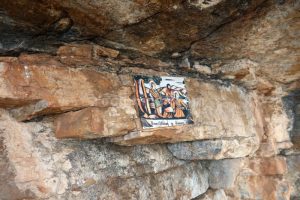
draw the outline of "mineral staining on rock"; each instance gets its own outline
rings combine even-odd
[[[78,111],[70,112],[63,114],[56,119],[56,136],[59,138],[76,138],[89,139],[103,137],[115,136],[125,134],[132,131],[135,131],[136,128],[135,123],[135,119],[127,117],[126,112],[120,108],[111,107],[103,108],[93,107],[89,107]]]
[[[111,137],[109,141],[124,145],[173,142],[207,139],[242,137],[258,137],[262,134],[256,126],[256,96],[243,90],[234,85],[224,86],[213,80],[202,81],[195,78],[185,78],[185,87],[177,90],[165,87],[159,89],[164,93],[170,93],[170,101],[172,96],[177,100],[173,102],[175,112],[158,113],[165,119],[169,119],[167,115],[174,117],[178,115],[178,120],[193,118],[193,124],[155,129],[143,129],[144,125],[140,122],[136,108],[139,103],[135,101],[136,92],[135,87],[148,95],[145,86],[143,91],[141,85],[133,86],[132,74],[121,74],[122,79],[116,72],[97,72],[95,68],[85,69],[71,68],[67,64],[62,64],[58,61],[68,55],[74,60],[81,59],[88,59],[92,62],[96,62],[98,54],[93,56],[93,52],[100,48],[90,45],[60,47],[58,51],[59,57],[55,56],[49,57],[37,57],[45,61],[38,63],[35,56],[27,55],[17,58],[2,58],[3,67],[1,71],[0,102],[1,106],[10,109],[12,116],[21,121],[28,120],[39,116],[67,112],[55,118],[56,130],[56,136],[60,138],[77,138],[86,139],[106,137]],[[149,100],[147,106],[140,103],[142,110],[148,108],[152,113]],[[250,140],[252,146],[256,146],[259,140]],[[181,96],[188,94],[188,101],[184,101]],[[156,102],[159,107],[164,102]],[[174,108],[170,105],[167,109]],[[147,86],[147,90],[152,89]],[[22,64],[26,61],[26,65]]]
[[[230,200],[296,200],[300,199],[299,138],[300,73],[299,66],[299,14],[300,2],[295,0],[277,1],[253,0],[249,1],[229,0],[147,1],[142,0],[130,1],[95,1],[77,0],[32,2],[28,0],[0,1],[0,181],[0,200],[25,199],[76,199],[80,200],[107,199],[118,200],[122,199],[151,200],[161,199]],[[188,95],[190,112],[195,124],[147,129],[141,125],[133,78],[136,74],[140,76],[185,77],[185,87]],[[182,116],[180,110],[177,116]]]
[[[232,86],[224,86],[211,82],[202,82],[191,78],[186,80],[187,93],[190,99],[190,110],[193,117],[194,124],[175,127],[157,128],[154,130],[142,130],[130,133],[126,135],[110,139],[113,142],[124,145],[140,144],[170,142],[187,141],[206,139],[228,138],[241,137],[258,137],[262,134],[260,129],[257,129],[256,112],[255,96],[246,93],[238,87]],[[255,146],[259,139],[255,140],[252,140],[252,145]]]
[[[1,136],[5,149],[5,154],[10,161],[8,164],[10,169],[15,169],[12,173],[15,177],[15,182],[10,182],[17,185],[16,191],[31,191],[33,197],[52,199],[156,199],[174,199],[178,198],[185,199],[191,199],[198,196],[206,191],[208,187],[208,172],[206,168],[202,166],[200,162],[196,162],[192,163],[178,160],[172,156],[165,146],[161,145],[126,147],[120,147],[94,140],[83,141],[77,140],[57,140],[54,135],[52,124],[47,122],[44,123],[32,122],[25,124],[19,123],[10,117],[6,111],[1,110]],[[17,197],[11,194],[12,199]],[[128,194],[128,190],[133,191]]]

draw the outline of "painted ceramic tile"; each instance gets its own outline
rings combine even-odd
[[[190,111],[189,100],[187,96],[187,92],[185,87],[184,78],[180,77],[152,76],[153,77],[145,76],[134,76],[135,86],[135,90],[138,107],[141,120],[143,128],[151,128],[171,126],[175,126],[193,123]]]

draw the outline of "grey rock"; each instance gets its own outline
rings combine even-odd
[[[225,139],[209,140],[199,141],[187,142],[171,144],[168,145],[168,149],[171,151],[174,156],[180,159],[189,160],[211,160],[209,159],[215,160],[227,158],[234,158],[243,157],[253,153],[257,150],[258,146],[258,142],[257,138],[253,137],[248,138],[232,139],[229,138]]]
[[[215,190],[210,189],[208,190],[207,191],[207,192],[194,199],[195,200],[226,200],[228,199],[223,189]]]
[[[295,155],[291,156],[287,156],[286,158],[288,167],[288,172],[286,176],[287,179],[292,186],[291,193],[291,199],[300,199],[300,155]]]
[[[39,199],[76,199],[80,200],[85,199],[146,199],[190,199],[198,196],[205,192],[209,186],[208,183],[208,170],[202,166],[200,162],[187,162],[179,160],[172,156],[165,145],[146,145],[130,147],[123,147],[105,143],[99,140],[82,141],[76,140],[57,140],[54,136],[52,122],[36,122],[20,123],[10,117],[5,111],[1,110],[0,115],[0,135],[4,150],[0,152],[4,156],[8,164],[4,167],[0,167],[5,170],[0,174],[5,180],[11,183],[3,189],[1,195],[10,197],[10,199],[14,199],[18,197],[27,198],[35,197]],[[5,193],[15,191],[16,195],[12,196]],[[8,178],[3,174],[10,173],[12,178]],[[17,191],[27,191],[25,194]]]
[[[39,101],[32,103],[22,107],[16,108],[10,110],[10,114],[16,119],[19,121],[22,121],[30,119],[33,116],[41,112],[49,106],[47,101],[45,100],[39,100]]]
[[[223,159],[225,160],[212,161],[209,166],[209,172],[210,170],[209,179],[209,184],[211,188],[216,189],[224,189],[233,187],[234,185],[235,180],[240,170],[242,164],[241,159]]]

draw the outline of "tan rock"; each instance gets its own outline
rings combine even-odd
[[[93,59],[92,61],[93,51],[93,46],[88,44],[72,44],[68,45],[62,46],[57,50],[57,54],[59,57],[61,62],[68,65],[85,65],[94,63]]]
[[[25,191],[29,192],[26,196],[25,192],[24,196],[25,200],[31,196],[38,196],[41,198],[48,198],[50,193],[61,194],[65,192],[68,185],[68,180],[65,174],[60,172],[58,173],[53,173],[54,166],[37,158],[40,156],[39,148],[34,148],[33,143],[33,136],[30,132],[25,124],[17,122],[9,116],[7,112],[1,109],[0,110],[0,123],[1,129],[0,133],[3,140],[8,160],[7,164],[9,164],[10,168],[15,169],[11,175],[15,178],[7,185],[15,184],[19,191]],[[8,191],[2,191],[1,197],[5,196]],[[62,158],[64,154],[62,150],[61,154]],[[41,143],[48,143],[45,141],[41,141]],[[18,194],[9,194],[13,196]],[[5,182],[10,181],[4,179]],[[13,186],[6,186],[9,188]],[[8,173],[6,170],[4,173]]]
[[[256,153],[259,157],[271,157],[276,155],[280,152],[279,151],[276,144],[273,140],[267,140],[269,141],[265,141],[260,143],[260,147]]]
[[[142,130],[135,107],[131,76],[124,74],[120,77],[116,74],[83,69],[78,69],[55,66],[55,62],[48,62],[44,67],[43,62],[38,62],[33,58],[24,55],[22,58],[23,62],[13,59],[4,59],[1,65],[0,88],[0,107],[11,108],[11,114],[21,121],[30,119],[36,116],[83,109],[89,107],[97,107],[103,111],[95,115],[88,114],[84,110],[64,115],[87,117],[92,120],[105,119],[105,124],[101,124],[108,130],[102,131],[81,120],[77,122],[71,117],[64,117],[63,123],[68,124],[68,129],[63,128],[59,129],[57,135],[61,137],[73,137],[90,138],[121,135],[127,133],[125,137],[117,137],[109,140],[120,144],[127,145],[172,142],[219,138],[242,137],[256,137],[258,132],[256,118],[254,112],[257,104],[253,101],[253,97],[236,86],[223,86],[217,82],[205,82],[195,79],[186,79],[186,85],[191,103],[190,103],[194,124],[183,126]],[[66,46],[59,49],[59,56],[74,56],[88,58],[92,47],[88,45]],[[145,73],[158,74],[152,70],[144,71],[140,69],[135,71],[132,67],[132,74],[144,72]],[[112,108],[117,115],[116,119],[108,115]],[[43,55],[42,58],[46,60],[49,58]],[[93,136],[89,135],[89,131],[95,134]],[[71,130],[75,126],[79,128]],[[86,52],[82,52],[85,48]]]
[[[207,37],[203,40],[198,41],[192,45],[191,52],[194,58],[207,58],[234,63],[239,60],[248,60],[257,62],[256,75],[265,79],[275,81],[282,83],[290,83],[299,79],[300,75],[299,60],[299,47],[297,43],[298,39],[297,31],[299,28],[297,21],[299,5],[292,1],[286,2],[279,11],[276,3],[270,3],[263,9],[258,12],[249,13],[248,15],[225,26]],[[265,91],[266,84],[261,90]],[[285,27],[281,26],[284,22]],[[280,20],[277,16],[281,16]],[[227,67],[223,70],[227,71]]]
[[[8,113],[0,109],[0,170],[0,176],[2,181],[0,191],[1,199],[73,199],[77,200],[88,199],[93,199],[95,195],[101,199],[131,199],[135,197],[139,199],[179,199],[186,200],[194,198],[204,193],[208,187],[208,170],[198,162],[187,162],[174,158],[165,145],[143,145],[131,147],[123,147],[105,143],[99,140],[59,140],[54,137],[52,124],[47,122],[32,122],[24,123],[15,121]]]
[[[112,49],[104,47],[98,45],[94,45],[94,46],[93,50],[95,55],[94,56],[110,57],[115,58],[119,55],[119,51]]]
[[[202,65],[198,63],[200,62],[195,62],[193,66],[194,69],[199,72],[205,74],[211,74],[212,72],[211,68],[205,65]]]
[[[284,157],[271,157],[269,158],[257,158],[249,160],[249,163],[247,164],[250,170],[252,170],[255,174],[260,175],[270,176],[271,175],[278,175],[285,174],[287,171],[287,165],[286,161]]]
[[[249,74],[257,68],[258,64],[250,60],[246,59],[242,59],[238,60],[235,60],[227,64],[221,66],[216,69],[213,70],[216,72],[221,72],[226,77],[230,77],[234,79],[241,79],[248,75]]]
[[[275,200],[280,199],[285,200],[289,200],[290,198],[290,184],[286,181],[276,177],[268,176],[242,176],[237,179],[237,188],[236,199],[254,199]]]
[[[119,109],[117,112],[115,107],[100,108],[94,107],[89,107],[91,108],[86,108],[79,111],[71,112],[66,113],[59,116],[56,120],[56,129],[55,133],[57,138],[95,138],[113,136],[123,135],[129,132],[134,130],[136,127],[135,123],[135,119],[130,118],[126,115],[125,111]]]
[[[132,91],[130,87],[123,87],[117,75],[109,73],[97,73],[91,70],[81,70],[52,66],[22,64],[18,62],[2,62],[0,73],[0,106],[10,108],[21,106],[28,106],[22,110],[28,114],[19,118],[26,119],[39,115],[63,112],[70,110],[77,110],[85,107],[96,106],[101,107],[116,106],[123,106],[127,114],[131,115],[135,113],[133,102],[130,98]],[[42,107],[33,105],[41,101],[44,102]],[[19,113],[19,110],[14,113]]]
[[[76,56],[84,58],[92,58],[92,47],[94,46],[87,44],[68,44],[70,45],[65,45],[60,47],[57,52],[58,55],[61,56]]]
[[[284,177],[287,175],[287,167],[286,158],[279,156],[274,156],[276,157],[264,158],[255,157],[242,159],[242,164],[238,170],[238,176],[236,177],[234,186],[226,189],[226,194],[230,195],[234,199],[258,199],[275,200],[282,199],[289,200],[291,191],[291,181],[287,181],[289,180]],[[226,174],[229,171],[231,170],[226,169]]]
[[[254,112],[256,105],[250,95],[235,86],[222,86],[217,83],[202,82],[195,79],[186,79],[186,85],[190,102],[191,111],[194,123],[194,124],[182,126],[150,129],[140,129],[136,132],[130,133],[124,136],[108,139],[112,142],[123,145],[146,144],[153,143],[187,141],[218,138],[241,137],[247,137],[260,135],[263,133],[258,133],[256,118]]]
[[[26,54],[24,53],[19,56],[20,57],[15,57],[15,62],[18,62],[29,65],[41,65],[51,67],[55,66],[56,67],[60,66],[63,67],[63,64],[55,57],[48,54]]]

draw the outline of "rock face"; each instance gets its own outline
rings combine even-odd
[[[209,183],[212,189],[225,189],[232,188],[234,185],[235,180],[238,174],[241,167],[241,162],[243,162],[239,159],[226,159],[224,160],[216,161],[212,161],[209,166],[210,174],[209,179]]]
[[[288,156],[287,159],[287,165],[288,169],[287,178],[291,184],[291,199],[295,200],[300,198],[299,196],[300,192],[300,168],[299,170],[300,162],[300,156],[298,155],[294,155],[292,156]]]
[[[224,191],[225,190],[208,190],[207,192],[199,197],[195,198],[195,200],[226,200],[228,199]]]
[[[218,190],[224,190],[228,199],[290,199],[291,186],[290,185],[291,181],[287,181],[284,177],[287,172],[287,164],[285,158],[281,157],[273,157],[268,159],[262,158],[253,158],[249,159],[245,158],[241,159],[228,159],[213,161],[208,165],[210,172],[209,179],[209,183],[212,188]]]
[[[217,159],[232,158],[245,157],[245,156],[254,154],[257,150],[259,146],[259,142],[257,137],[248,137],[244,138],[236,138],[238,139],[233,138],[223,139],[211,140],[197,141],[180,143],[170,144],[167,146],[174,156],[180,159],[191,160],[199,160],[214,159],[219,160]]]
[[[103,104],[112,102],[113,96],[109,92],[114,91],[116,96],[120,92],[125,92],[126,94],[126,88],[122,87],[120,82],[116,75],[105,73],[95,73],[89,70],[83,70],[83,71],[70,68],[64,68],[51,63],[44,64],[32,64],[25,60],[28,64],[23,64],[21,60],[9,59],[5,59],[1,63],[1,99],[0,101],[1,107],[6,107],[8,108],[31,104],[41,100],[46,100],[48,104],[44,110],[38,111],[42,113],[53,113],[63,111],[74,110],[99,104],[100,107]],[[131,90],[127,88],[127,92]]]
[[[140,144],[153,143],[165,141],[174,143],[173,142],[194,140],[219,138],[248,137],[255,137],[261,134],[256,126],[255,115],[256,106],[255,101],[250,94],[247,94],[243,91],[233,86],[226,87],[211,83],[203,83],[199,81],[191,79],[186,79],[186,85],[189,97],[191,101],[190,105],[194,123],[195,124],[186,126],[173,128],[173,127],[154,130],[144,130],[132,133],[116,138],[111,139],[110,141],[123,145]],[[252,144],[255,146],[255,140],[252,140]]]
[[[62,115],[57,118],[56,123],[56,136],[59,138],[76,138],[74,137],[83,138],[95,138],[113,136],[131,131],[134,131],[136,127],[134,119],[128,117],[125,112],[121,114],[120,110],[113,107],[103,108],[96,108],[90,107],[74,112],[70,112]]]
[[[167,1],[150,1],[146,0],[126,1],[115,0],[95,1],[87,1],[83,0],[73,1],[46,0],[42,3],[38,2],[33,5],[31,1],[27,0],[18,0],[13,2],[6,0],[1,2],[0,7],[4,10],[2,26],[6,28],[3,37],[13,35],[16,42],[7,42],[3,40],[3,49],[10,51],[18,51],[23,48],[35,51],[41,49],[51,51],[48,46],[41,45],[41,38],[35,36],[42,32],[46,32],[43,38],[53,46],[53,38],[61,42],[76,39],[95,37],[101,36],[100,41],[107,40],[119,43],[126,48],[135,49],[146,54],[151,55],[160,53],[182,51],[188,48],[190,43],[208,35],[218,27],[257,7],[263,0],[256,0],[244,2],[236,0],[229,1],[219,0],[197,0],[181,1],[177,0]],[[16,34],[15,31],[22,31],[23,35]],[[181,30],[176,28],[181,26]],[[25,10],[29,11],[24,13]]]
[[[299,15],[300,1],[294,0],[193,0],[181,1],[133,0],[105,0],[99,1],[77,0],[45,0],[41,1],[19,0],[12,1],[2,0],[0,4],[0,181],[0,200],[34,199],[91,200],[95,199],[124,200],[130,199],[143,200],[169,199],[222,200],[298,200],[300,191],[300,139],[300,120]],[[184,77],[194,123],[182,126],[143,129],[138,111],[133,82],[133,75],[179,76]]]
[[[121,75],[122,79],[113,72],[99,72],[94,69],[76,69],[66,66],[67,62],[61,64],[58,59],[70,58],[74,61],[79,60],[90,60],[94,49],[98,50],[102,47],[84,45],[63,47],[58,50],[59,57],[46,57],[53,60],[44,63],[29,55],[24,55],[19,58],[6,58],[2,59],[0,95],[0,105],[10,109],[13,116],[22,121],[43,115],[72,111],[59,116],[55,121],[57,137],[62,138],[70,137],[89,138],[112,137],[109,141],[123,145],[145,144],[156,143],[186,141],[205,139],[241,137],[231,142],[241,143],[248,148],[240,156],[247,155],[254,151],[257,147],[261,133],[257,125],[256,117],[258,106],[255,96],[233,85],[222,85],[215,81],[204,81],[194,78],[186,78],[186,86],[190,100],[191,113],[195,124],[184,126],[143,130],[135,108],[133,77],[134,73]],[[243,138],[247,140],[240,141]]]
[[[2,199],[32,198],[67,199],[172,199],[180,198],[183,199],[190,199],[198,196],[206,191],[208,187],[208,171],[202,166],[200,162],[187,162],[178,160],[171,155],[165,146],[161,145],[126,147],[121,147],[97,141],[59,140],[55,138],[51,123],[19,123],[9,117],[5,111],[1,110],[1,140],[3,144],[1,163],[6,159],[10,161],[5,170],[10,170],[12,178],[8,179],[11,183],[0,190]]]

